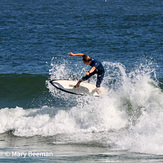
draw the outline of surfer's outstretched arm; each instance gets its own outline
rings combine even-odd
[[[81,56],[81,57],[85,54],[81,53],[77,53],[75,54],[71,52],[69,52],[68,55],[71,56]]]

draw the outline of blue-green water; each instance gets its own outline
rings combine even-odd
[[[13,0],[1,0],[0,3],[0,152],[2,162],[18,161],[29,162],[124,162],[159,162],[163,161],[163,90],[163,6],[163,1],[159,0],[126,0],[122,1],[118,0],[71,0],[67,1],[55,0],[37,0],[31,1]],[[81,52],[91,56],[99,60],[103,63],[106,73],[102,86],[106,89],[106,93],[99,98],[87,97],[82,97],[71,95],[55,90],[48,82],[49,79],[67,79],[78,80],[89,68],[82,63],[81,58],[77,57],[68,57],[67,53],[71,51],[75,53]],[[92,78],[89,82],[94,83],[96,79]]]

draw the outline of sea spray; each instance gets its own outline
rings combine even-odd
[[[127,149],[133,151],[137,151],[141,150],[146,153],[157,153],[160,149],[158,148],[159,142],[162,142],[162,140],[158,133],[162,133],[162,128],[160,127],[162,123],[162,118],[163,100],[162,102],[163,96],[162,92],[158,86],[158,82],[156,77],[155,70],[150,68],[150,65],[146,65],[140,64],[140,66],[134,70],[128,73],[126,73],[125,67],[119,63],[113,63],[105,62],[104,64],[106,69],[108,70],[104,80],[104,85],[107,86],[111,83],[110,90],[108,93],[108,96],[103,97],[96,102],[94,99],[89,100],[86,106],[82,106],[81,111],[78,107],[79,114],[83,116],[76,116],[81,125],[79,129],[85,129],[94,132],[94,131],[99,132],[102,130],[105,131],[115,131],[117,139],[114,137],[111,142],[116,144],[113,148],[119,145],[119,149]],[[153,141],[150,145],[144,147],[144,143],[148,141],[143,141],[146,137],[149,138],[157,136],[158,142]],[[117,130],[126,128],[126,132],[124,132],[123,135],[117,135]],[[133,146],[132,145],[137,142],[135,138],[138,138],[143,140]],[[145,118],[147,120],[145,124],[145,128],[143,130],[143,126]],[[155,144],[156,146],[153,151],[151,147]],[[155,124],[157,127],[157,131],[155,134]],[[124,142],[120,146],[117,142]],[[154,132],[149,132],[149,125],[152,131]],[[154,117],[158,114],[161,117]],[[136,129],[138,124],[140,129]],[[144,135],[145,129],[147,135]],[[112,138],[108,135],[109,140]],[[129,139],[132,142],[128,142]],[[91,109],[91,112],[88,110]],[[155,110],[155,113],[152,111]],[[152,122],[152,126],[150,122]],[[109,71],[108,66],[110,69]]]
[[[163,135],[163,120],[162,122],[163,116],[163,94],[161,90],[158,86],[158,82],[156,78],[155,71],[150,69],[149,65],[143,65],[141,64],[139,68],[134,71],[129,73],[126,77],[127,77],[123,84],[117,91],[120,95],[119,100],[120,98],[120,106],[122,110],[126,110],[130,124],[128,129],[129,133],[124,135],[119,139],[118,139],[116,144],[118,144],[119,149],[126,149],[133,152],[150,153],[158,154],[162,154],[163,146],[163,140],[161,135]]]

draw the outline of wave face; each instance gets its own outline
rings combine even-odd
[[[1,83],[8,86],[0,88],[4,91],[3,100],[5,104],[5,99],[11,102],[26,101],[26,102],[37,96],[36,101],[35,108],[30,107],[26,108],[21,106],[0,108],[0,133],[10,131],[17,136],[24,136],[26,137],[39,135],[42,136],[50,136],[54,137],[53,144],[85,144],[93,146],[104,146],[112,149],[127,150],[134,152],[158,154],[161,154],[163,149],[163,139],[161,135],[163,135],[163,93],[156,78],[154,70],[151,69],[149,65],[142,65],[130,72],[126,72],[125,66],[119,63],[103,62],[106,70],[106,74],[103,83],[103,87],[105,87],[105,92],[101,97],[97,98],[88,96],[82,97],[68,94],[55,89],[48,81],[47,76],[25,74],[19,75],[15,74],[1,75]],[[78,73],[79,65],[72,65],[67,62],[56,64],[55,60],[53,60],[49,73],[50,79],[59,79],[63,78],[77,80],[80,76]],[[95,79],[91,78],[90,83],[95,83]],[[37,107],[40,100],[43,106]],[[85,67],[80,71],[85,72]],[[8,95],[11,99],[6,99]],[[42,102],[46,100],[46,104]]]
[[[2,108],[8,106],[6,107],[10,107],[21,106],[25,108],[30,107],[37,104],[32,104],[32,100],[33,102],[37,99],[44,94],[48,93],[45,85],[45,81],[47,78],[46,76],[42,75],[21,74],[0,74],[0,107]]]

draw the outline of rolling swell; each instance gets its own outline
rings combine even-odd
[[[45,75],[33,74],[0,74],[0,108],[9,107],[14,107],[19,106],[24,108],[33,107],[37,107],[42,104],[49,93],[46,87],[45,81],[49,78]]]

